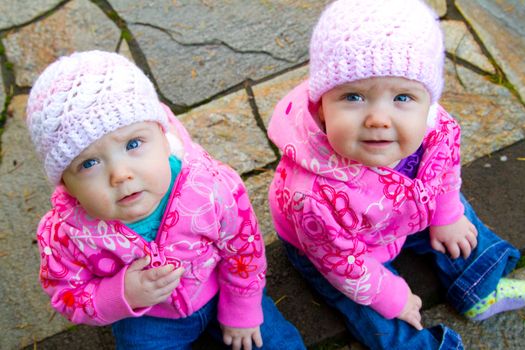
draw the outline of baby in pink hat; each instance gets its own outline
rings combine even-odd
[[[283,153],[269,191],[270,207],[277,233],[282,240],[293,264],[328,303],[342,313],[352,334],[371,349],[462,349],[461,337],[443,324],[424,329],[421,320],[421,300],[391,265],[402,249],[409,248],[428,255],[433,259],[448,300],[461,313],[474,320],[483,320],[497,313],[525,307],[525,282],[504,278],[515,266],[519,258],[519,251],[484,226],[460,192],[460,125],[438,103],[443,87],[444,46],[437,16],[422,0],[337,0],[326,8],[314,29],[310,45],[310,78],[298,86],[278,103],[269,125],[268,135]]]
[[[87,51],[60,58],[41,74],[30,93],[27,109],[27,125],[50,182],[56,187],[51,199],[52,208],[41,220],[37,233],[41,259],[40,279],[53,307],[72,322],[93,325],[111,324],[118,349],[190,349],[193,342],[207,329],[215,338],[236,350],[262,346],[266,349],[305,349],[297,329],[285,320],[269,297],[264,294],[266,263],[263,240],[245,188],[239,176],[229,167],[211,158],[209,154],[191,139],[187,131],[166,106],[161,104],[152,84],[138,67],[122,56],[103,51]]]

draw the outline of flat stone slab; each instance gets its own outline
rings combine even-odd
[[[288,72],[266,82],[258,84],[252,87],[258,111],[265,126],[267,128],[275,107],[278,102],[289,92],[303,81],[307,79],[309,72],[307,64],[306,66]]]
[[[513,94],[505,87],[491,83],[487,78],[447,59],[445,68],[446,72],[445,85],[445,90],[440,102],[459,122],[462,128],[462,144],[461,157],[464,164],[514,143],[524,138],[525,114],[525,108]]]
[[[6,100],[6,95],[5,88],[3,82],[3,74],[0,68],[0,113],[3,111],[5,102]]]
[[[446,0],[425,0],[425,2],[431,6],[435,11],[438,16],[441,17],[445,15],[447,11],[447,5]]]
[[[457,7],[469,23],[480,38],[486,48],[493,58],[501,68],[510,82],[516,89],[520,95],[521,99],[525,101],[525,66],[523,63],[523,55],[525,51],[525,27],[523,23],[525,16],[525,7],[522,0],[481,0],[477,1],[465,0],[458,0],[455,2]]]
[[[9,33],[3,41],[7,58],[14,66],[16,85],[23,87],[31,87],[42,71],[59,57],[77,51],[82,51],[96,49],[110,51],[116,50],[121,34],[118,28],[98,7],[88,0],[74,0],[69,2],[48,17]],[[31,1],[31,4],[36,4],[40,1]],[[11,6],[9,13],[15,11]]]
[[[202,146],[215,158],[230,165],[240,174],[246,173],[276,160],[276,156],[271,149],[264,133],[257,124],[248,101],[248,96],[245,89],[216,100],[178,116],[179,120],[183,123],[194,140]]]
[[[31,0],[19,0],[15,1],[9,0],[0,0],[0,13],[2,14],[0,17],[0,31],[14,26],[18,26],[28,22],[36,17],[57,6],[63,0],[41,0],[37,1]]]
[[[469,32],[465,23],[461,21],[451,20],[445,20],[441,22],[441,26],[444,32],[445,40],[445,47],[447,52],[457,57],[466,61],[482,70],[492,74],[497,73],[488,58],[483,53],[480,47],[470,32]]]
[[[151,2],[123,0],[110,0],[109,3],[126,22],[144,54],[161,91],[172,103],[190,106],[207,99],[222,91],[239,84],[247,78],[257,80],[308,60],[308,47],[311,31],[321,11],[330,0],[279,1],[275,0],[263,1],[234,0],[220,3],[220,6],[211,1],[172,1],[166,0]]]
[[[49,198],[51,191],[32,146],[24,121],[26,100],[27,96],[16,96],[11,102],[9,110],[12,117],[8,117],[2,137],[2,161],[0,165],[0,253],[0,306],[1,312],[0,327],[3,331],[0,340],[0,349],[17,349],[63,330],[69,325],[62,316],[53,317],[54,312],[51,308],[48,296],[44,293],[39,283],[38,276],[40,261],[38,249],[35,238],[37,225],[41,217],[49,208]]]

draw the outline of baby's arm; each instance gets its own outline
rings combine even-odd
[[[461,255],[466,259],[477,245],[477,231],[474,225],[463,215],[459,220],[451,224],[438,226],[430,226],[430,241],[432,248],[440,252],[444,253],[448,252],[452,258],[456,259]]]
[[[246,328],[238,328],[221,325],[222,330],[223,334],[223,340],[226,345],[232,346],[232,350],[252,350],[252,341],[258,347],[263,347],[262,337],[260,331],[260,327]]]
[[[217,265],[220,289],[217,310],[217,318],[223,329],[223,338],[226,344],[232,344],[234,349],[241,348],[248,349],[252,348],[252,340],[258,347],[262,340],[259,328],[263,321],[262,302],[263,289],[266,282],[265,278],[267,265],[264,250],[264,241],[260,231],[255,213],[251,204],[245,187],[239,175],[227,166],[218,164],[215,184],[212,198],[216,198],[215,208],[217,215],[216,221],[220,224],[216,237],[211,237],[219,251],[221,259]]]
[[[144,257],[136,260],[130,265],[125,274],[124,281],[124,294],[127,302],[132,309],[147,307],[157,304],[167,299],[175,288],[179,285],[184,269],[182,268],[175,269],[173,265],[167,265],[150,269],[144,269],[148,266],[150,259],[148,255]]]

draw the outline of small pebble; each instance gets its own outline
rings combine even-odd
[[[491,164],[489,163],[485,163],[484,166],[486,168],[491,168]]]
[[[501,156],[500,157],[500,161],[505,162],[508,160],[508,157],[505,155]]]

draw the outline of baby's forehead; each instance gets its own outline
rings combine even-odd
[[[131,134],[139,132],[155,132],[159,130],[162,130],[162,126],[158,122],[152,121],[142,121],[123,126],[105,135],[106,136],[113,137],[119,139],[125,139]]]
[[[426,88],[421,82],[414,80],[408,79],[403,77],[387,76],[382,77],[372,77],[353,81],[344,83],[337,86],[332,90],[345,90],[358,88],[361,89],[379,89],[410,90],[414,91],[427,92]]]

